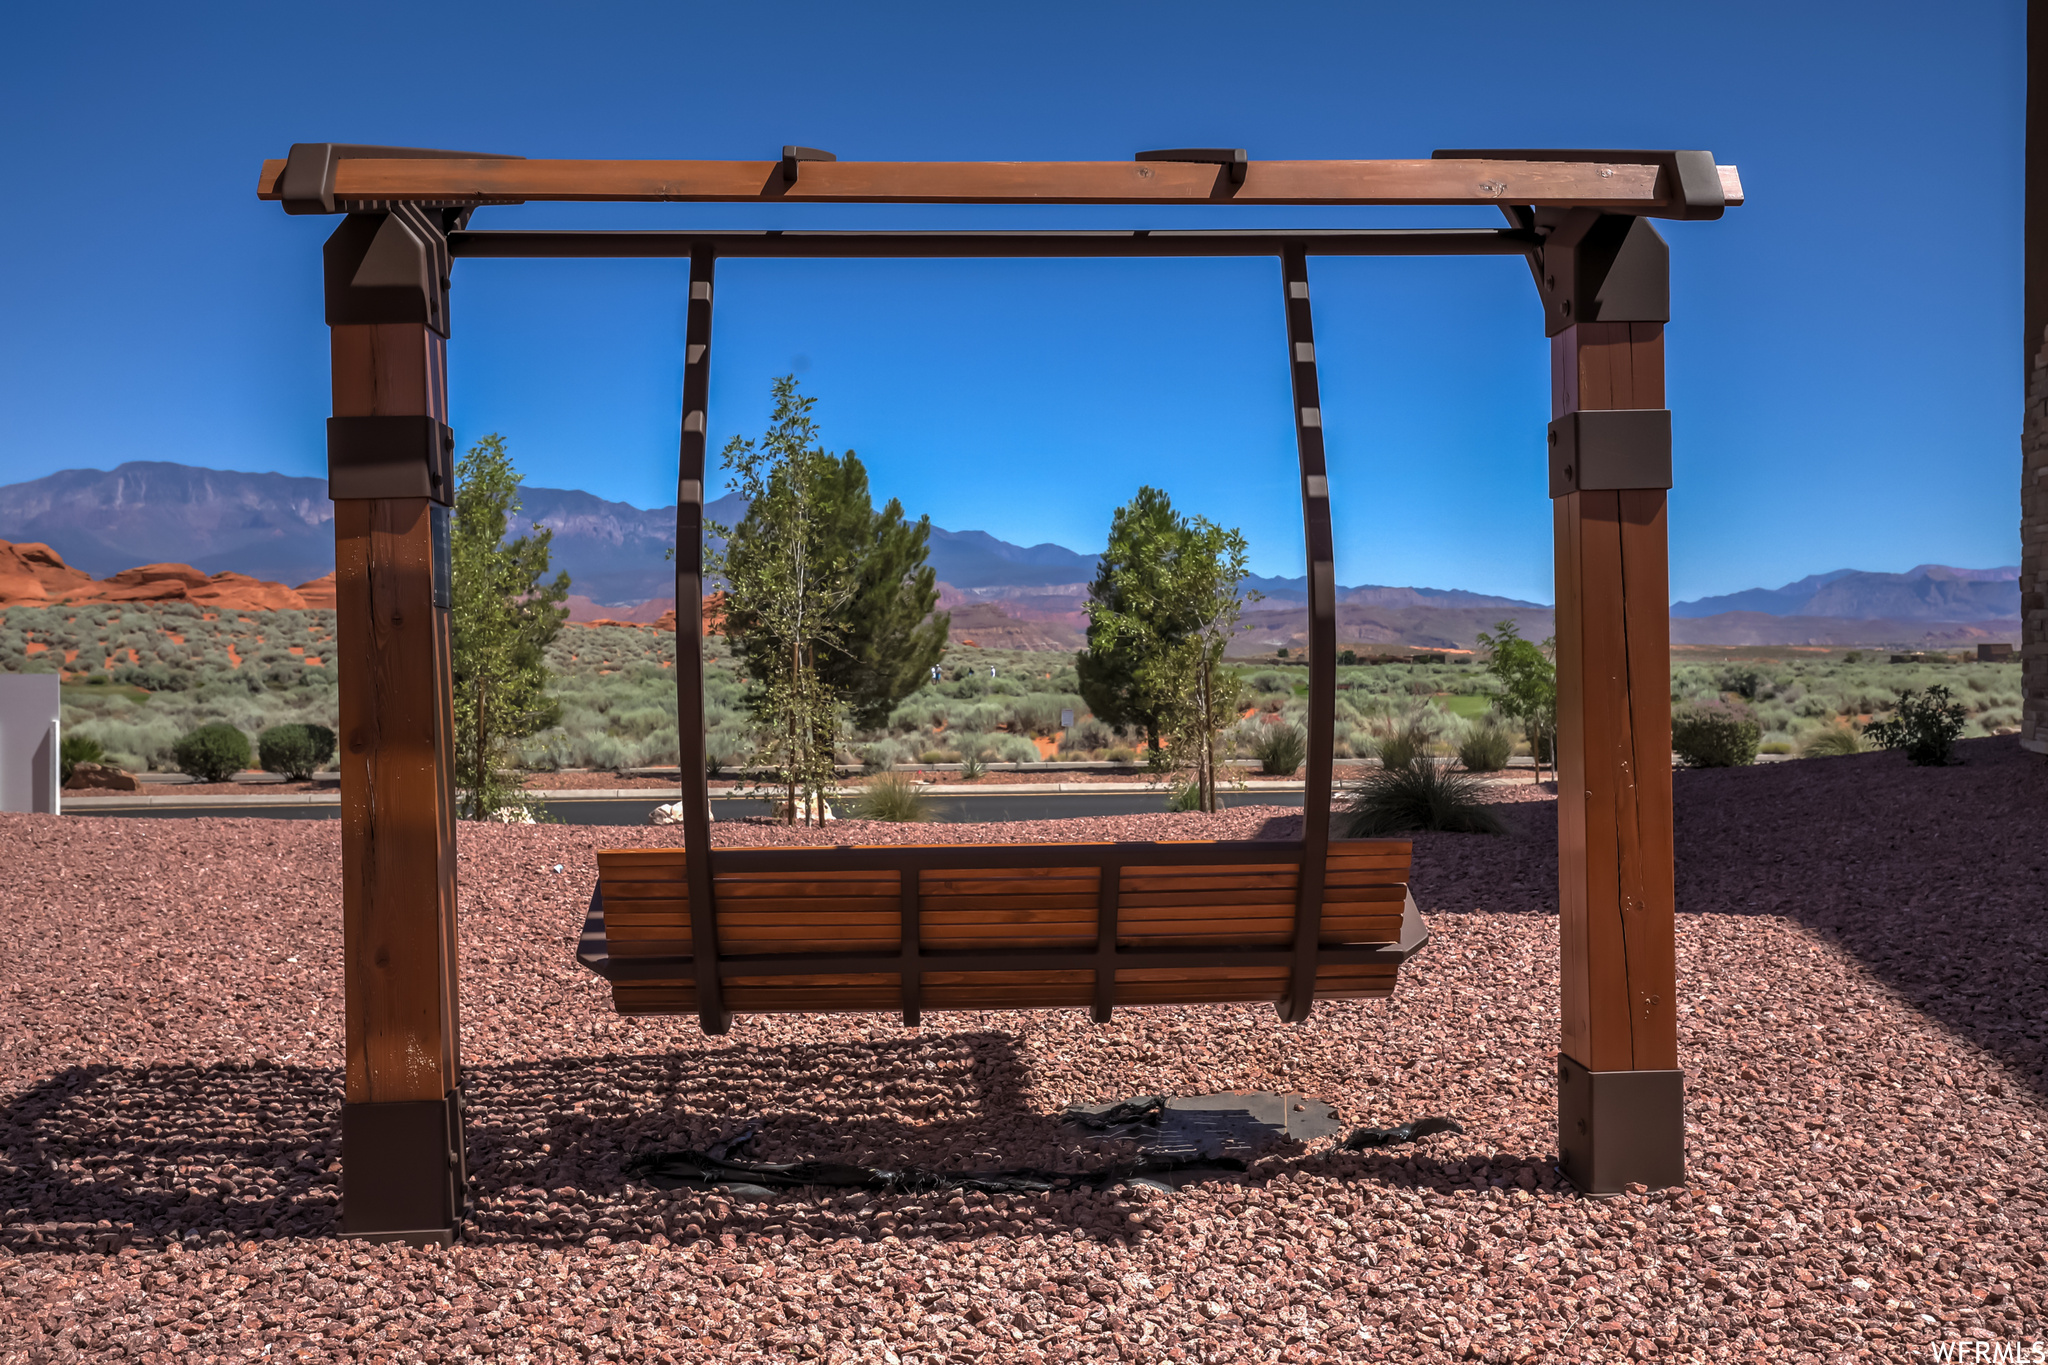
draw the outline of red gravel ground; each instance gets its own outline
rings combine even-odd
[[[2041,1341],[2048,1290],[2048,1090],[2042,1029],[2048,1010],[2048,764],[2002,738],[1962,744],[1963,767],[1920,771],[1887,754],[1678,775],[1680,976],[1692,1184],[1601,1200],[1578,1196],[1553,1172],[1556,1005],[1553,820],[1547,794],[1509,810],[1510,837],[1423,836],[1414,885],[1435,937],[1391,1002],[1321,1005],[1309,1025],[1284,1029],[1265,1006],[1134,1010],[1099,1028],[1079,1012],[940,1015],[917,1031],[876,1016],[752,1018],[709,1040],[688,1020],[622,1020],[571,957],[600,846],[659,844],[664,830],[469,826],[461,831],[465,1024],[479,1208],[467,1242],[448,1252],[363,1247],[334,1239],[341,1020],[335,823],[0,816],[7,1025],[0,1047],[0,1362],[327,1360],[1195,1360],[1926,1360],[1934,1343]],[[637,1146],[699,1143],[761,1120],[752,1154],[930,1165],[1090,1164],[1104,1160],[1049,1118],[1067,1100],[1236,1088],[1295,1090],[1327,1099],[1360,1124],[1454,1113],[1468,1130],[1377,1155],[1276,1148],[1245,1177],[1157,1192],[911,1197],[804,1191],[760,1204],[635,1186],[620,1173]],[[836,825],[803,840],[1281,835],[1300,817],[1271,809],[993,827]],[[720,824],[719,840],[758,843],[773,831]]]

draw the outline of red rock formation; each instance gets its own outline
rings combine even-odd
[[[187,601],[216,610],[257,611],[307,608],[308,600],[300,593],[284,585],[226,571],[209,576],[186,564],[168,563],[137,566],[98,581],[68,565],[45,544],[0,542],[0,605],[94,604]],[[326,585],[324,606],[333,606],[332,574],[307,586]]]
[[[308,609],[334,609],[336,605],[336,574],[331,572],[323,576],[299,585],[296,590]]]
[[[0,541],[0,605],[38,605],[65,598],[70,592],[93,583],[90,575],[72,568],[47,545],[33,542],[15,543]]]

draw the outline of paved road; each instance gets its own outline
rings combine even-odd
[[[1002,822],[1164,812],[1165,796],[1148,792],[1054,792],[1041,794],[931,794],[926,797],[936,819],[943,822]],[[255,818],[338,819],[339,806],[298,804],[215,806],[158,806],[94,809],[83,799],[68,804],[66,814],[94,814],[157,818]],[[549,803],[550,814],[564,824],[640,825],[661,800],[590,800],[559,799]],[[1303,795],[1298,791],[1224,792],[1225,805],[1302,805]],[[719,818],[734,819],[771,813],[767,799],[715,799],[712,809]]]

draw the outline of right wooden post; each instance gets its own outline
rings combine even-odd
[[[1668,311],[1668,253],[1648,221],[1580,213],[1553,233],[1541,266],[1551,337],[1554,419],[1550,428],[1550,475],[1555,524],[1561,971],[1558,1150],[1565,1173],[1585,1192],[1611,1194],[1633,1184],[1660,1187],[1684,1182],[1683,1076],[1677,1059],[1666,496],[1670,483],[1670,418],[1665,408],[1663,331]]]

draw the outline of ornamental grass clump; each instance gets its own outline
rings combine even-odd
[[[74,773],[76,766],[81,763],[102,763],[105,757],[104,747],[99,740],[86,735],[72,734],[63,736],[60,746],[60,785],[68,784]]]
[[[1686,766],[1698,768],[1748,766],[1754,763],[1762,741],[1762,729],[1748,708],[1739,702],[1716,701],[1686,704],[1674,709],[1672,720],[1672,747]]]
[[[1479,782],[1419,754],[1405,765],[1371,771],[1347,788],[1345,808],[1350,817],[1346,835],[1355,838],[1381,837],[1416,830],[1487,834],[1503,834],[1504,827],[1483,798]]]
[[[1307,749],[1306,735],[1301,728],[1291,725],[1259,726],[1260,732],[1252,742],[1252,753],[1259,760],[1263,775],[1286,777],[1297,772],[1305,760]]]
[[[1490,712],[1458,739],[1457,754],[1461,766],[1469,772],[1496,772],[1506,767],[1513,753],[1515,737],[1496,714]]]
[[[1941,766],[1950,762],[1953,746],[1967,723],[1967,707],[1953,700],[1950,689],[1938,683],[1928,688],[1924,694],[1910,688],[1901,692],[1891,719],[1870,725],[1864,734],[1875,746],[1886,749],[1902,749],[1912,764],[1923,766]]]
[[[933,816],[922,790],[914,780],[906,776],[891,773],[877,777],[868,783],[855,803],[852,812],[857,818],[894,823],[917,823],[929,821]]]
[[[1807,737],[1800,746],[1799,755],[1805,758],[1852,755],[1866,752],[1869,748],[1862,733],[1849,725],[1838,724],[1825,726]]]

